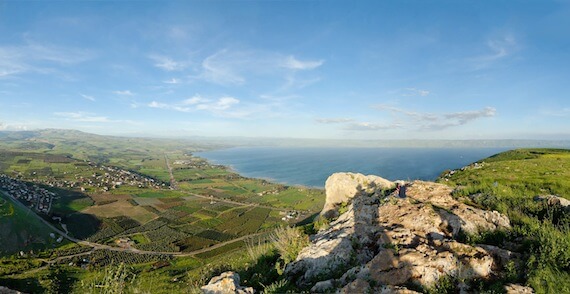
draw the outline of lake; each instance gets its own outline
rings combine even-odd
[[[229,166],[234,170],[244,176],[267,179],[276,182],[291,185],[301,185],[313,187],[323,187],[327,177],[336,172],[354,172],[377,175],[390,180],[425,180],[434,181],[445,169],[457,169],[479,160],[500,152],[508,150],[507,148],[320,148],[252,147],[237,147],[233,148],[194,153],[196,155],[207,159],[212,163]]]

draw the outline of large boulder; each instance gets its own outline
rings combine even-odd
[[[538,195],[533,198],[537,201],[543,201],[547,203],[547,205],[552,206],[559,206],[564,208],[565,209],[570,210],[570,200],[554,195]]]
[[[464,244],[459,241],[460,232],[477,233],[484,231],[510,229],[510,224],[507,217],[495,211],[487,211],[466,205],[450,195],[452,191],[449,187],[431,182],[415,181],[409,185],[406,198],[400,198],[376,192],[382,189],[392,189],[392,183],[379,177],[338,172],[327,180],[327,203],[323,212],[336,211],[337,203],[348,202],[347,211],[311,238],[311,244],[302,250],[295,261],[287,265],[285,271],[299,287],[325,292],[332,284],[343,294],[361,290],[376,293],[413,293],[404,287],[413,284],[429,288],[442,277],[450,275],[462,280],[490,277],[493,271],[516,256],[508,251],[493,247]]]
[[[335,173],[328,178],[325,183],[326,197],[326,201],[323,209],[321,215],[325,217],[330,218],[338,216],[337,205],[346,202],[362,193],[372,194],[379,190],[392,188],[396,185],[390,181],[380,177],[372,175],[367,176],[359,173]]]
[[[218,276],[212,278],[209,283],[201,288],[202,292],[205,294],[253,294],[254,292],[252,287],[245,288],[240,286],[240,279],[239,274],[229,271],[231,272],[225,272]]]

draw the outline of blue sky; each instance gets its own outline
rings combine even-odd
[[[0,130],[67,128],[102,134],[162,136],[223,136],[363,139],[570,139],[570,1],[549,1],[1,1],[0,6]]]

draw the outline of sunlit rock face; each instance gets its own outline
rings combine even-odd
[[[406,198],[399,198],[394,190],[395,184],[380,177],[349,173],[334,173],[326,182],[327,201],[320,216],[333,219],[330,224],[311,237],[311,244],[302,250],[295,261],[287,265],[285,271],[298,286],[316,292],[331,292],[331,288],[340,293],[360,292],[389,293],[415,293],[406,286],[430,287],[447,275],[462,280],[488,277],[505,262],[517,256],[506,250],[492,246],[474,246],[459,242],[462,235],[510,228],[509,218],[495,211],[486,211],[468,205],[452,197],[450,187],[432,182],[416,181],[407,184]],[[339,214],[339,205],[343,207]]]

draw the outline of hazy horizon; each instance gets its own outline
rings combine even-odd
[[[0,8],[0,130],[20,130],[46,128],[75,129],[96,134],[156,137],[228,137],[343,140],[503,140],[570,140],[570,104],[567,78],[570,74],[568,45],[570,21],[570,3],[562,1],[511,2],[333,1],[3,1]]]

